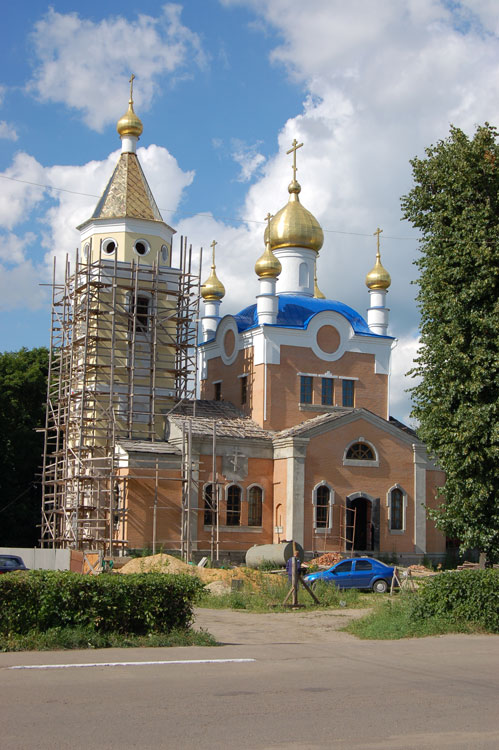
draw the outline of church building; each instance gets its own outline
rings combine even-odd
[[[414,431],[390,416],[389,389],[391,352],[395,340],[389,333],[388,290],[392,282],[380,259],[380,229],[376,230],[377,252],[374,266],[365,278],[369,300],[366,318],[343,302],[325,299],[317,284],[317,259],[325,238],[317,219],[300,202],[301,187],[296,178],[297,140],[290,148],[292,176],[285,205],[270,206],[260,257],[255,259],[255,302],[237,312],[222,313],[224,286],[217,274],[214,242],[209,276],[198,289],[201,301],[199,342],[191,340],[198,311],[184,302],[197,290],[183,242],[177,268],[173,262],[172,241],[174,230],[163,222],[134,150],[143,125],[133,111],[132,95],[128,112],[118,125],[124,153],[92,217],[81,226],[81,247],[76,274],[87,280],[68,301],[80,313],[85,308],[85,330],[75,331],[67,349],[72,351],[83,337],[87,348],[71,355],[82,377],[65,413],[75,410],[71,446],[64,421],[52,424],[52,435],[66,468],[52,470],[49,449],[47,455],[44,543],[100,549],[107,554],[125,554],[135,548],[182,552],[189,560],[206,556],[240,561],[250,546],[295,540],[309,556],[326,551],[392,557],[405,562],[445,556],[445,539],[427,515],[445,478]],[[198,395],[186,385],[198,371]],[[198,367],[188,368],[189,351],[197,355]],[[95,300],[84,302],[94,281]],[[94,418],[93,432],[80,428]]]

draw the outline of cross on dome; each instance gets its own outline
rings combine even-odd
[[[296,162],[296,151],[304,145],[303,141],[299,145],[295,137],[292,143],[292,147],[285,153],[288,155],[293,153],[293,163],[292,167],[293,171],[293,180],[296,181],[296,173],[297,169]]]

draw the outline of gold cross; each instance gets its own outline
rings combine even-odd
[[[372,234],[377,236],[377,254],[379,254],[380,250],[380,234],[381,234],[383,230],[378,227],[376,231]]]
[[[285,153],[289,154],[293,153],[293,167],[292,165],[293,173],[293,180],[297,181],[296,180],[296,173],[297,169],[296,162],[296,150],[304,145],[303,143],[299,144],[295,138],[292,143],[292,147]]]
[[[269,212],[265,218],[266,222],[267,221],[269,233],[269,240],[270,238],[270,222],[272,218],[272,214]]]
[[[132,72],[130,79],[129,78],[130,88],[130,103],[133,104],[133,82],[135,78],[135,76]]]
[[[212,260],[213,268],[215,265],[215,248],[218,243],[214,240],[213,240],[210,246],[212,249]]]

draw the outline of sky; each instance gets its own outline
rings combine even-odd
[[[0,352],[50,344],[50,286],[55,256],[59,275],[67,254],[72,258],[80,238],[74,227],[88,218],[117,161],[120,145],[115,123],[127,108],[130,75],[133,71],[135,108],[145,126],[137,152],[164,220],[189,240],[196,252],[217,240],[217,272],[227,291],[220,313],[233,313],[253,302],[259,288],[253,265],[263,250],[264,216],[276,213],[287,201],[292,159],[286,153],[295,137],[304,144],[297,155],[302,204],[320,221],[326,238],[318,261],[318,285],[327,297],[345,302],[365,316],[369,296],[363,280],[375,261],[377,226],[381,227],[381,260],[393,278],[387,301],[390,311],[390,333],[396,337],[391,376],[391,413],[409,422],[408,372],[418,347],[417,275],[418,235],[402,217],[399,199],[412,187],[411,158],[424,156],[424,148],[448,136],[451,123],[469,134],[486,121],[499,126],[499,14],[496,0],[193,0],[163,4],[150,0],[114,2],[26,0],[3,7],[0,53]],[[202,281],[210,271],[205,262]]]

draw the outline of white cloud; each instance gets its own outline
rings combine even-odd
[[[413,423],[410,417],[411,407],[411,398],[407,390],[417,384],[419,379],[410,377],[408,379],[407,374],[414,365],[414,361],[417,356],[420,343],[420,338],[416,331],[401,337],[396,343],[392,351],[391,371],[390,382],[390,397],[391,413],[398,415],[401,420],[409,424]]]
[[[6,122],[3,119],[0,123],[0,138],[14,141],[18,141],[18,136],[16,131],[14,127]]]
[[[241,182],[248,182],[258,171],[265,161],[265,157],[257,151],[260,144],[261,146],[261,140],[253,144],[248,144],[241,140],[237,139],[232,139],[231,144],[231,155],[233,159],[240,167],[240,172],[237,179]]]
[[[28,87],[43,101],[59,102],[82,112],[84,121],[90,128],[101,131],[106,124],[116,121],[124,112],[130,74],[134,72],[138,79],[134,97],[141,112],[146,111],[158,89],[160,79],[186,73],[194,65],[201,66],[207,64],[199,36],[183,25],[180,19],[181,5],[170,3],[164,5],[157,17],[140,14],[133,22],[121,16],[110,17],[97,22],[82,18],[76,13],[60,14],[51,7],[43,19],[37,22],[31,38],[37,58],[36,71]]]
[[[25,261],[25,252],[26,248],[33,244],[36,239],[36,235],[32,232],[27,232],[22,237],[12,233],[0,233],[0,260],[10,264],[17,265]]]
[[[46,307],[48,300],[48,294],[46,288],[40,286],[40,282],[43,278],[45,272],[31,261],[27,260],[11,268],[5,267],[0,264],[0,311],[10,311],[17,308],[22,308],[34,311]]]

